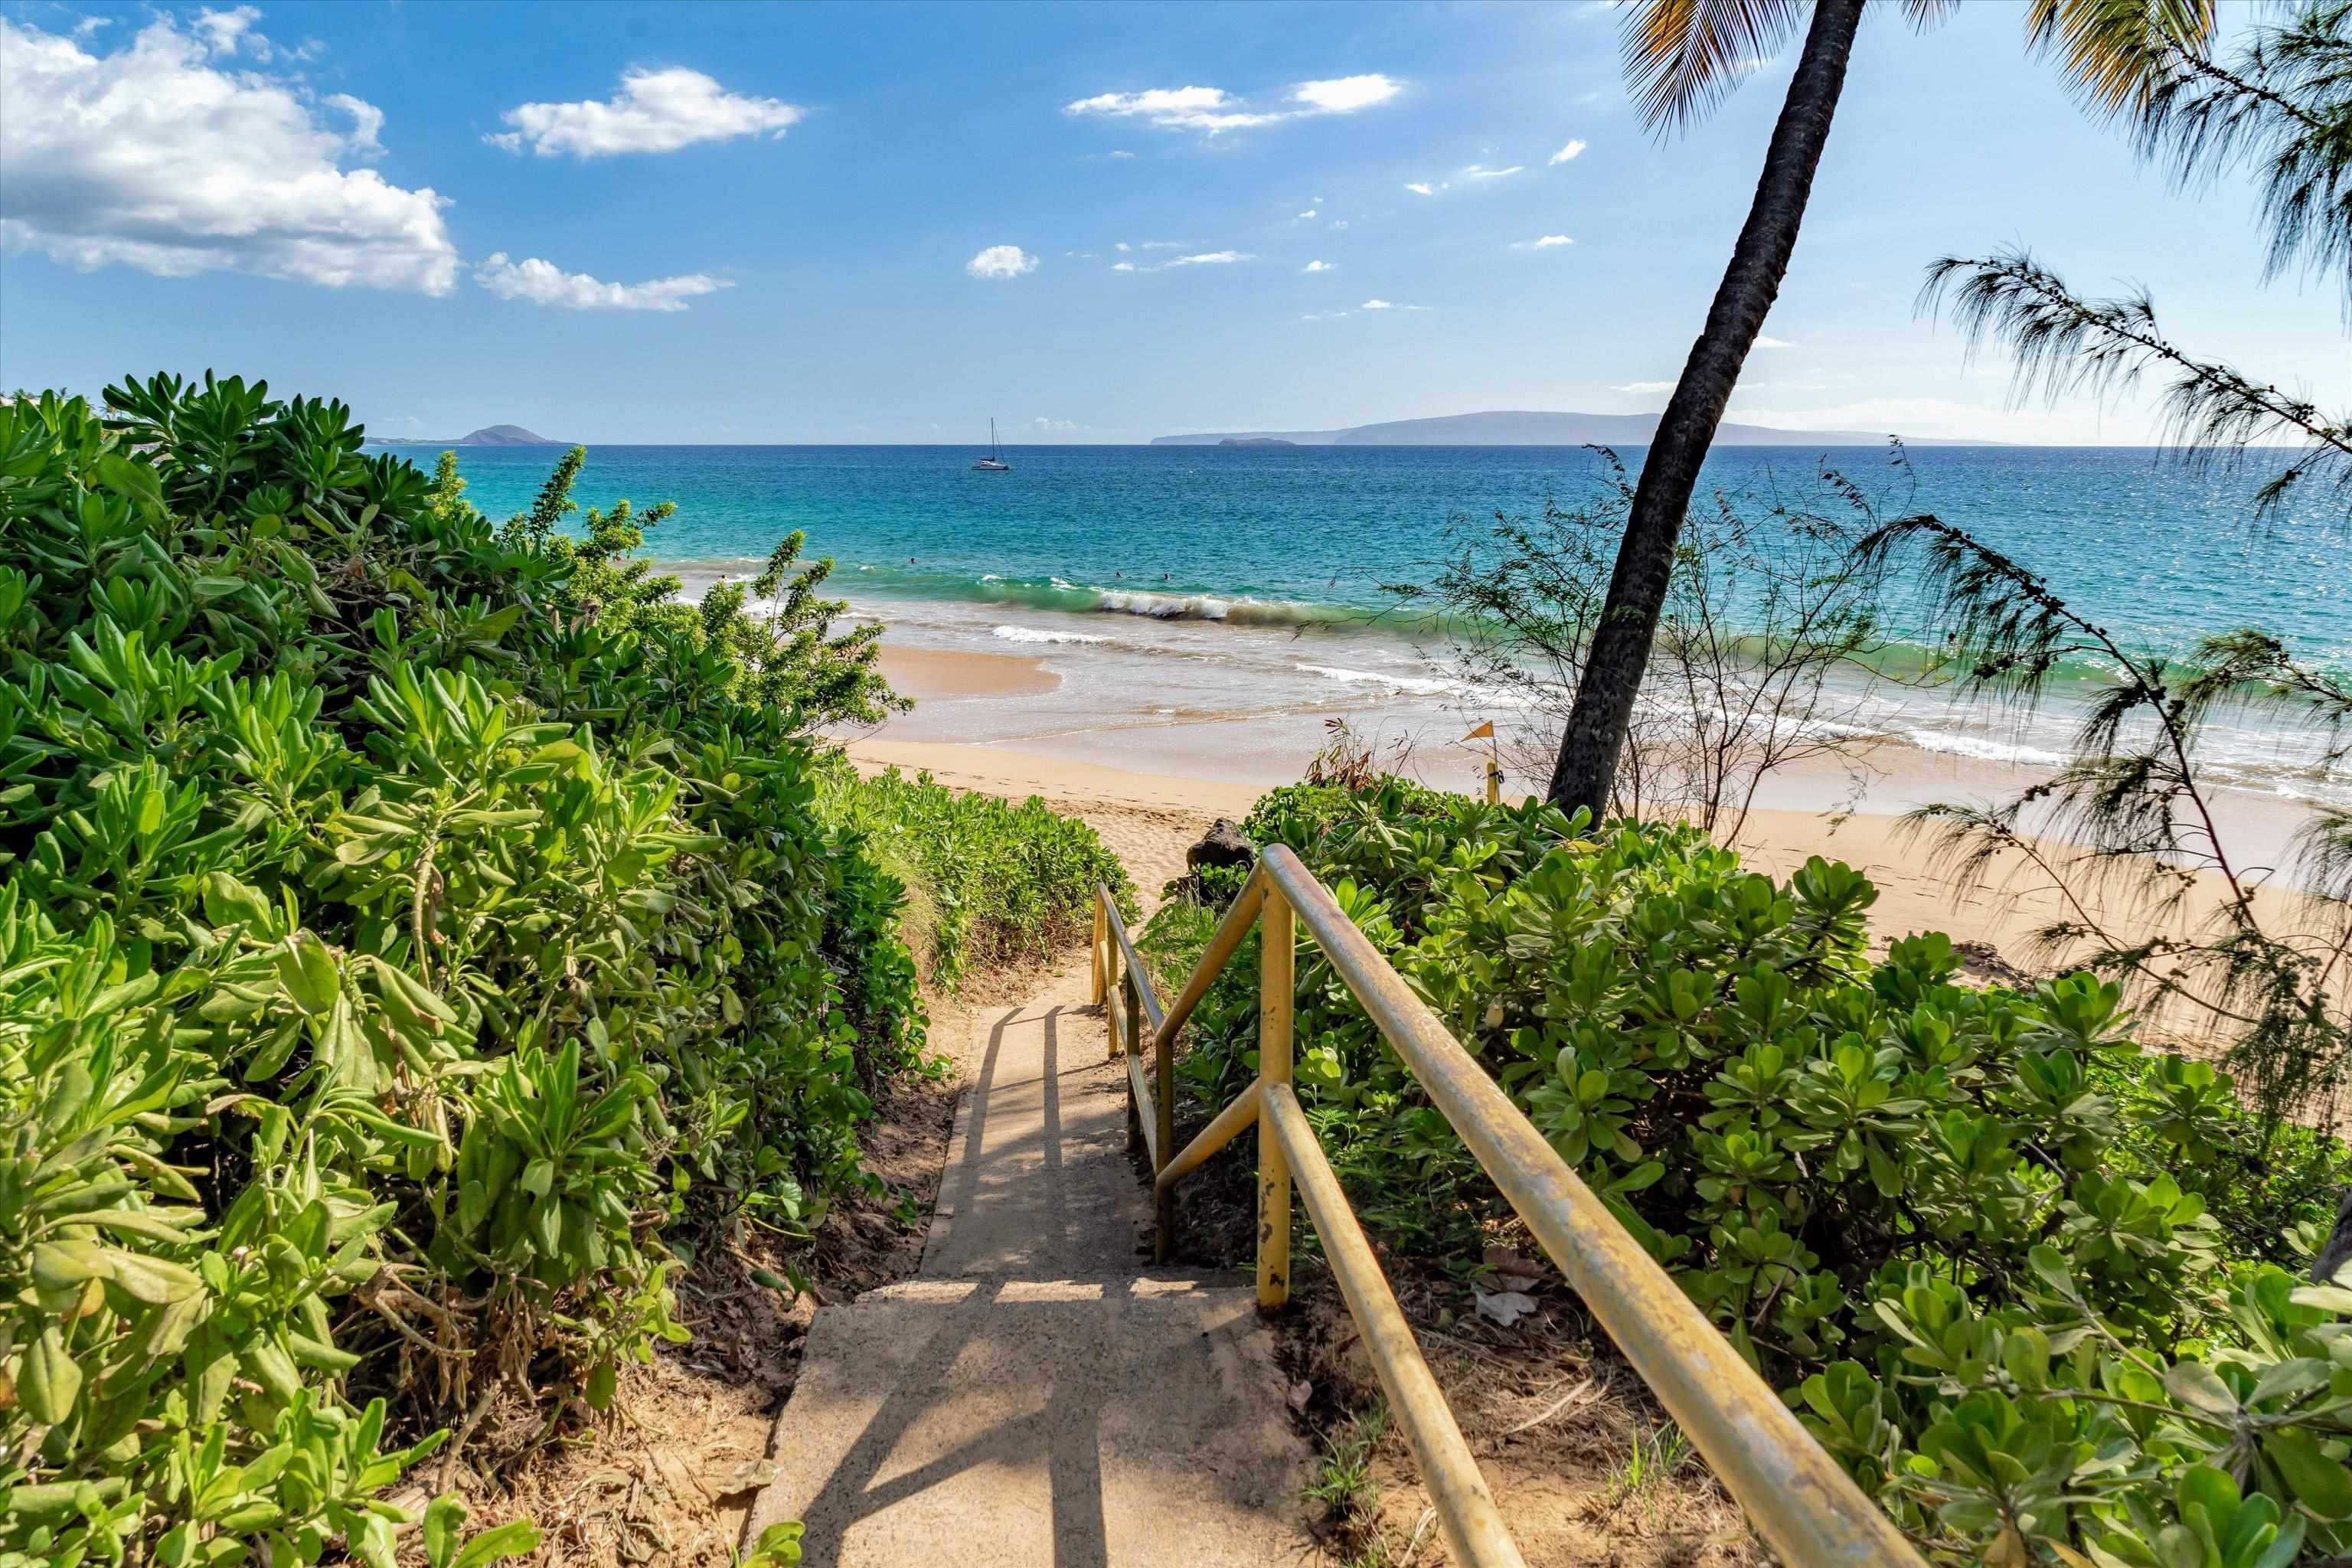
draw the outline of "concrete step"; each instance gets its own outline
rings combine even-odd
[[[974,1021],[981,1073],[960,1111],[931,1231],[918,1278],[816,1313],[797,1386],[778,1419],[771,1451],[779,1475],[753,1507],[747,1542],[774,1521],[802,1519],[808,1568],[916,1568],[919,1565],[1158,1568],[1299,1562],[1312,1554],[1297,1496],[1309,1473],[1307,1447],[1290,1426],[1270,1331],[1258,1319],[1248,1277],[1142,1268],[1136,1255],[1149,1201],[1125,1152],[1124,1069],[1107,1059],[1104,1022],[1085,1002],[1083,973],[1056,980],[1025,1004]]]

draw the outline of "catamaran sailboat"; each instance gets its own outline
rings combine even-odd
[[[972,466],[973,470],[998,472],[1010,472],[1010,465],[1002,460],[993,418],[991,422],[991,450],[988,458],[976,461]]]

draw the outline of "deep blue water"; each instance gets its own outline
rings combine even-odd
[[[1584,448],[1050,447],[1010,449],[1011,474],[973,472],[970,447],[593,447],[576,494],[584,504],[678,502],[650,544],[665,563],[742,569],[794,528],[807,531],[809,554],[835,556],[850,595],[954,600],[1066,610],[1188,611],[1275,622],[1326,605],[1379,606],[1381,583],[1423,575],[1450,521],[1586,500],[1607,480],[1601,458]],[[1917,447],[1898,468],[1884,449],[1721,448],[1710,458],[1704,483],[1764,504],[1827,502],[1817,478],[1824,462],[1860,486],[1885,517],[1931,510],[2038,568],[2062,595],[2123,635],[2176,652],[2207,633],[2253,624],[2330,666],[2352,665],[2352,534],[2338,511],[2312,503],[2263,524],[2251,517],[2254,473],[2192,470],[2146,448]],[[497,518],[527,507],[561,448],[464,448],[469,500]],[[429,468],[434,447],[394,447]]]

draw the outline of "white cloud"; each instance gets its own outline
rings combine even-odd
[[[976,279],[997,280],[1010,279],[1035,270],[1039,264],[1038,258],[1014,245],[997,245],[983,248],[973,256],[965,267],[966,273]]]
[[[1144,250],[1167,249],[1181,249],[1192,241],[1181,241],[1159,240],[1141,242],[1139,248]]]
[[[1125,261],[1115,263],[1110,270],[1123,272],[1144,272],[1198,266],[1229,265],[1255,259],[1254,254],[1227,249],[1171,258],[1161,263],[1140,265]],[[1167,245],[1171,242],[1147,242],[1145,249]]]
[[[1211,134],[1270,123],[1286,117],[1278,113],[1248,111],[1220,88],[1189,86],[1178,89],[1155,89],[1135,93],[1104,93],[1072,101],[1064,108],[1066,115],[1138,118],[1160,128],[1196,130]]]
[[[1030,426],[1042,434],[1050,435],[1076,433],[1084,427],[1073,421],[1066,419],[1056,419],[1039,415],[1030,421]]]
[[[1575,242],[1570,237],[1556,234],[1542,236],[1531,243],[1531,247],[1537,249],[1573,246]]]
[[[265,64],[281,58],[300,61],[311,58],[324,47],[312,39],[292,48],[279,46],[254,28],[263,13],[248,4],[225,10],[204,8],[193,19],[192,26],[208,52],[223,57],[243,53]],[[96,30],[77,25],[72,36],[82,38]]]
[[[1581,139],[1572,139],[1548,160],[1548,166],[1554,166],[1573,161],[1586,150],[1587,142]]]
[[[1490,180],[1508,177],[1523,171],[1523,165],[1515,165],[1500,168],[1489,168],[1475,164],[1467,167],[1463,171],[1465,177],[1481,180]]]
[[[1767,335],[1760,335],[1755,340],[1754,348],[1761,350],[1777,350],[1792,348],[1800,346],[1793,342]]]
[[[701,274],[684,275],[636,284],[606,283],[586,274],[563,272],[547,260],[534,258],[513,263],[504,252],[497,252],[475,268],[475,281],[501,298],[572,310],[614,310],[677,312],[688,310],[685,300],[733,286],[731,282]]]
[[[1349,227],[1349,220],[1334,220],[1330,226],[1335,230],[1344,230]]]
[[[429,188],[405,189],[345,163],[380,151],[381,110],[341,94],[328,105],[352,122],[348,135],[324,123],[308,93],[294,79],[215,68],[210,57],[241,48],[260,59],[251,14],[204,12],[187,32],[161,16],[112,54],[91,54],[68,37],[0,19],[0,245],[84,268],[122,264],[166,277],[224,269],[340,287],[352,285],[446,294],[455,286],[459,258],[440,215],[446,201]]]
[[[1407,183],[1404,188],[1411,192],[1424,196],[1431,196],[1434,195],[1434,189],[1432,184],[1424,182]]]
[[[1115,247],[1118,252],[1125,253],[1130,250],[1129,245],[1126,242],[1117,242]]]
[[[1311,260],[1301,269],[1303,273],[1310,274],[1326,272],[1336,269],[1335,264],[1320,259]]]
[[[1114,160],[1133,160],[1137,155],[1133,152],[1121,149],[1112,149],[1104,155],[1108,158]]]
[[[1363,302],[1360,309],[1367,310],[1388,310],[1397,308],[1390,301],[1377,298],[1371,298]]]
[[[383,149],[379,136],[386,117],[382,110],[351,95],[339,93],[327,96],[324,103],[350,116],[354,124],[347,142],[349,152],[353,157],[369,157],[381,155]]]
[[[1349,114],[1388,101],[1401,92],[1402,84],[1379,73],[1297,83],[1286,100],[1299,107],[1285,110],[1251,109],[1245,100],[1213,87],[1192,85],[1125,93],[1105,92],[1066,103],[1063,111],[1070,116],[1139,119],[1157,128],[1197,132],[1210,136],[1303,118]]]
[[[1319,209],[1316,208],[1308,208],[1298,213],[1297,217],[1301,219],[1312,219],[1318,216]]]
[[[246,5],[225,11],[207,9],[201,11],[194,24],[211,52],[223,54],[235,53],[240,38],[260,16],[259,9]]]
[[[624,74],[615,94],[606,100],[523,104],[500,116],[514,130],[484,138],[493,144],[516,153],[527,146],[540,156],[551,157],[568,153],[581,160],[634,153],[667,153],[698,143],[768,132],[780,137],[807,111],[782,100],[729,93],[711,77],[691,69],[674,67],[658,69],[634,67]]]
[[[1644,395],[1671,392],[1677,384],[1671,381],[1637,381],[1612,386],[1612,390],[1634,395]]]
[[[1387,102],[1402,90],[1402,84],[1382,74],[1374,73],[1300,83],[1290,96],[1292,101],[1306,105],[1312,113],[1346,114]]]

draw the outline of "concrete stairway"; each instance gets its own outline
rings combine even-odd
[[[1086,1004],[1083,972],[977,1021],[982,1072],[961,1109],[919,1277],[817,1312],[797,1386],[780,1415],[771,1447],[778,1478],[754,1505],[747,1540],[776,1520],[803,1520],[808,1568],[911,1568],[929,1564],[1143,1568],[1299,1562],[1311,1552],[1297,1500],[1308,1459],[1285,1413],[1281,1381],[1245,1276],[1152,1268],[1138,1260],[1150,1205],[1126,1155],[1124,1077],[1106,1057],[1106,1025]]]

